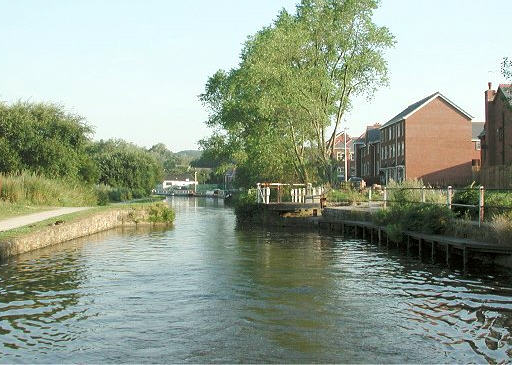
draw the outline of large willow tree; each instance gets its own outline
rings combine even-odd
[[[387,65],[383,54],[395,41],[387,28],[375,25],[372,21],[372,16],[379,3],[375,0],[302,0],[294,15],[283,10],[272,25],[261,30],[247,41],[241,55],[239,67],[228,72],[219,71],[209,79],[201,99],[210,111],[208,125],[215,128],[217,132],[213,139],[201,142],[205,148],[216,148],[218,153],[238,166],[242,185],[250,185],[259,180],[271,180],[312,182],[317,180],[334,182],[334,153],[335,137],[355,95],[364,95],[371,97],[378,87],[387,83]]]

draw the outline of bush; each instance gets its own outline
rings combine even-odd
[[[175,218],[175,214],[174,210],[170,208],[167,204],[161,203],[156,204],[152,205],[148,208],[149,221],[153,223],[167,223],[169,224],[173,222]]]
[[[368,197],[367,193],[353,189],[350,187],[337,190],[339,189],[333,189],[328,192],[326,197],[328,202],[342,202],[346,203],[355,204],[361,202],[368,201]]]
[[[454,218],[453,212],[447,206],[438,205],[415,203],[410,204],[394,205],[390,206],[390,208],[381,210],[373,215],[373,219],[376,224],[386,227],[388,235],[396,236],[396,232],[409,231],[414,231],[429,234],[444,234]]]
[[[261,205],[257,204],[257,191],[254,189],[250,189],[246,192],[240,193],[234,202],[235,210],[235,215],[239,221],[243,221],[250,220],[260,213],[262,209]]]
[[[408,202],[422,202],[422,188],[424,185],[421,180],[406,180],[399,183],[398,182],[390,181],[387,186],[388,194],[388,201],[395,202],[400,204]],[[446,203],[446,196],[442,191],[426,186],[424,191],[425,197],[425,202],[444,204]]]
[[[104,184],[100,184],[95,187],[95,189],[98,199],[98,205],[105,205],[111,202],[121,202],[148,197],[148,194],[142,189],[131,189],[122,187],[116,188]]]

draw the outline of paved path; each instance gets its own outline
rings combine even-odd
[[[89,209],[91,209],[87,207],[67,207],[36,213],[0,220],[0,232],[39,222],[44,220],[63,215]]]

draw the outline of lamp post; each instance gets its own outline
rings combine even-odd
[[[348,167],[347,160],[347,129],[345,126],[344,131],[344,174],[345,182],[349,181],[348,180],[348,174],[347,165]]]

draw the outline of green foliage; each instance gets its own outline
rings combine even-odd
[[[504,57],[501,66],[501,71],[503,76],[509,80],[511,80],[512,82],[512,58],[506,57]]]
[[[373,219],[376,224],[386,227],[387,234],[393,234],[397,239],[397,232],[401,232],[406,230],[420,232],[428,234],[443,234],[454,219],[454,214],[448,207],[440,205],[416,203],[407,203],[403,204],[396,204],[387,209],[383,209],[374,214]]]
[[[91,162],[89,157],[86,153],[86,146],[92,133],[92,128],[88,126],[82,117],[68,113],[60,106],[51,104],[20,102],[10,105],[0,102],[0,156],[2,156],[0,163],[0,172],[11,174],[28,171],[51,178],[70,178],[93,183],[95,177],[88,168]]]
[[[261,30],[247,41],[243,50],[239,67],[228,72],[218,71],[208,81],[201,99],[210,114],[207,124],[218,132],[214,137],[203,142],[203,151],[216,169],[231,163],[236,163],[238,185],[248,187],[259,181],[303,182],[334,181],[334,140],[346,111],[350,108],[352,97],[359,95],[372,96],[378,86],[387,84],[387,67],[383,52],[394,44],[393,37],[385,27],[378,27],[372,21],[372,15],[377,6],[377,0],[340,0],[318,1],[304,0],[298,5],[296,13],[292,15],[283,10],[272,25]],[[334,120],[334,127],[331,134],[327,133]]]
[[[121,140],[112,140],[102,141],[89,145],[88,151],[99,168],[99,182],[112,187],[126,189],[132,192],[137,192],[137,195],[149,195],[152,189],[162,180],[163,174],[163,170],[162,165],[153,154],[138,146]],[[118,193],[123,195],[123,190]]]
[[[342,189],[333,189],[328,192],[326,197],[328,202],[340,202],[354,204],[356,203],[368,201],[368,193],[365,191],[361,191],[353,189],[349,187]]]
[[[494,215],[492,220],[491,225],[494,241],[498,243],[503,244],[512,245],[512,213],[510,212]]]
[[[151,147],[148,151],[159,161],[163,168],[163,171],[168,174],[172,172],[177,167],[180,162],[178,156],[170,151],[162,142]]]
[[[391,181],[387,184],[388,196],[388,200],[392,202],[396,202],[399,204],[410,202],[422,202],[422,192],[421,188],[425,186],[421,180],[406,180],[402,182]],[[425,202],[440,204],[446,204],[446,196],[443,191],[434,189],[428,186],[424,188]]]
[[[147,211],[149,216],[149,221],[153,223],[165,223],[169,224],[173,222],[175,218],[175,211],[166,204],[162,203],[158,203],[148,207]]]
[[[508,212],[512,212],[512,193],[505,191],[491,191],[485,191],[484,202],[486,216],[492,218],[489,220],[493,221],[494,217],[503,214],[508,214]],[[456,192],[452,200],[453,203],[458,204],[472,205],[476,206],[475,208],[459,207],[455,207],[453,208],[459,217],[468,217],[473,219],[478,218],[478,209],[480,193],[478,188],[471,185],[465,189]]]
[[[478,188],[474,189],[474,184],[471,185],[463,190],[459,190],[455,192],[452,198],[452,203],[456,204],[473,205],[478,206],[479,202],[479,196],[480,194]],[[462,207],[454,206],[453,210],[458,217],[467,218],[478,218],[478,208],[474,209],[471,209],[467,207]]]
[[[51,179],[31,173],[24,172],[17,175],[0,175],[0,199],[12,203],[31,205],[56,206],[92,206],[97,204],[97,196],[92,186],[79,183],[73,180],[56,178]]]
[[[249,190],[238,195],[233,203],[235,207],[235,215],[239,221],[249,221],[260,214],[263,209],[261,205],[257,204],[257,191],[254,189],[249,189]]]

